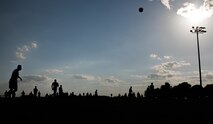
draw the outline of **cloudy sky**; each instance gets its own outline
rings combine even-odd
[[[184,81],[186,81],[193,85],[199,84],[197,47],[196,40],[196,34],[190,33],[192,26],[206,26],[207,33],[199,35],[201,56],[203,85],[209,84],[213,82],[213,57],[212,52],[213,26],[212,22],[213,8],[213,0],[29,0],[1,0],[0,3],[0,59],[0,94],[3,94],[5,90],[8,90],[8,82],[12,72],[19,63],[24,67],[20,74],[24,81],[19,81],[17,94],[23,90],[28,94],[36,85],[43,95],[47,93],[52,93],[50,86],[55,78],[62,85],[65,92],[73,92],[77,94],[89,92],[94,93],[97,88],[99,94],[104,95],[116,95],[128,92],[129,87],[133,86],[133,91],[142,93],[152,81],[156,88],[168,81],[173,86]],[[141,14],[138,10],[142,6],[144,10]]]

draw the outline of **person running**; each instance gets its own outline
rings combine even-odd
[[[16,93],[16,92],[18,89],[18,77],[21,81],[22,79],[19,75],[19,71],[23,70],[22,69],[22,67],[23,66],[19,65],[17,67],[12,73],[11,77],[9,81],[9,90],[10,88],[9,92],[10,96],[12,93],[12,97],[15,97]]]

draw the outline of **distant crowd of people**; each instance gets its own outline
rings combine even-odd
[[[193,85],[193,86],[187,82],[183,82],[175,86],[171,86],[169,82],[165,82],[165,84],[160,86],[160,88],[154,88],[154,86],[152,82],[151,85],[147,87],[144,94],[146,98],[167,98],[184,99],[192,99],[196,98],[200,99],[201,98],[213,98],[213,84],[209,84],[204,87],[203,87],[200,85]]]
[[[66,94],[66,93],[63,92],[63,90],[62,85],[59,85],[59,84],[56,79],[55,79],[51,86],[53,92],[52,96],[56,97],[57,96],[62,96]],[[38,89],[36,85],[31,92],[27,95],[24,90],[21,92],[21,97],[29,96],[30,97],[41,97],[41,93]],[[4,94],[5,98],[12,98],[16,97],[17,86],[15,91],[13,87],[12,89],[11,86],[9,91],[6,90]],[[48,96],[48,94],[45,95]]]
[[[129,91],[123,95],[119,94],[118,95],[117,97],[139,98],[144,98],[142,97],[149,98],[179,98],[183,99],[194,98],[213,98],[213,84],[206,85],[205,87],[200,86],[202,85],[197,85],[191,86],[189,83],[185,82],[178,84],[180,85],[174,86],[173,87],[167,82],[159,88],[155,88],[153,83],[150,84],[147,88],[144,93],[144,96],[138,92],[137,91],[137,95],[133,90],[131,85]],[[19,65],[17,67],[12,73],[11,77],[9,81],[9,91],[6,90],[4,94],[6,99],[7,98],[13,98],[16,96],[16,92],[18,89],[18,79],[22,80],[22,79],[19,75],[19,71],[21,71],[23,66]],[[73,91],[71,94],[65,93],[63,91],[62,85],[59,85],[59,84],[55,78],[52,84],[51,83],[51,88],[53,92],[53,94],[46,94],[45,97],[49,97],[50,96],[54,97],[61,96],[76,96]],[[28,96],[33,97],[41,97],[41,93],[38,89],[36,85],[31,92],[27,96],[24,91],[21,92],[21,97]],[[94,94],[90,93],[85,93],[77,95],[79,96],[98,96],[98,94],[97,89],[96,89]],[[111,96],[112,98],[112,93]]]

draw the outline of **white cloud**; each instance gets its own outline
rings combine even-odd
[[[17,59],[20,60],[24,60],[28,57],[25,56],[33,49],[37,48],[38,44],[37,46],[37,42],[33,41],[30,45],[24,45],[21,47],[17,47],[17,49],[15,53]]]
[[[25,76],[21,77],[23,78],[22,82],[25,83],[36,83],[41,84],[48,83],[53,81],[53,79],[45,75],[27,75],[29,76]]]
[[[165,6],[170,10],[171,8],[170,4],[170,0],[161,0],[161,3]]]
[[[122,81],[118,79],[113,76],[110,77],[103,80],[109,83],[118,83]]]
[[[20,51],[16,51],[15,54],[17,59],[22,60],[26,59],[25,54],[25,53]]]
[[[152,53],[151,55],[150,53],[150,58],[153,59],[162,60],[166,60],[166,61],[174,59],[174,57],[173,56],[169,56],[167,55],[162,57],[154,53]]]
[[[171,8],[170,2],[175,0],[158,0],[159,1],[166,7],[170,10]],[[155,0],[149,0],[149,2],[153,2]],[[156,0],[156,1],[157,1],[157,0]]]
[[[213,9],[213,0],[204,0],[204,4],[205,8],[209,10],[212,9]]]
[[[177,15],[178,15],[188,18],[195,20],[200,20],[202,19],[211,17],[213,14],[213,0],[204,0],[202,5],[201,6],[197,8],[195,4],[194,3],[186,2],[182,5],[184,6],[180,8],[177,10]]]
[[[211,84],[213,80],[213,71],[207,70],[202,70],[202,75],[204,80],[209,81],[210,81]],[[197,75],[200,73],[197,71],[194,73]]]
[[[202,78],[203,86],[205,86],[207,84],[212,84],[213,80],[213,71],[211,70],[202,70]],[[199,84],[199,72],[197,71],[192,71],[194,72],[190,72],[190,74],[187,78],[193,83],[195,83]]]
[[[169,61],[171,62],[166,62],[159,65],[154,66],[153,68],[157,70],[158,69],[162,68],[164,70],[170,70],[182,67],[183,66],[187,66],[191,65],[191,64],[184,61]]]
[[[161,80],[166,78],[167,77],[172,77],[172,75],[167,74],[169,75],[158,73],[151,73],[153,74],[149,74],[147,77],[147,78],[157,80]]]
[[[151,55],[150,53],[150,58],[153,59],[162,60],[161,57],[160,57],[156,54],[152,53]]]
[[[152,67],[153,73],[149,74],[147,77],[150,79],[157,79],[155,80],[170,78],[174,78],[176,76],[182,75],[180,74],[182,73],[177,70],[178,68],[182,68],[183,66],[187,66],[191,65],[190,63],[183,61],[168,61],[170,62],[165,62],[158,65],[156,65]]]
[[[38,45],[37,45],[36,41],[33,41],[31,44],[31,48],[37,48]]]
[[[72,74],[71,77],[75,79],[84,80],[90,81],[95,80],[95,77],[91,75],[77,74]]]
[[[184,61],[169,61],[171,62],[166,62],[159,65],[154,66],[153,69],[154,69],[159,72],[166,72],[166,70],[171,70],[185,66],[187,66],[191,65],[191,64]]]
[[[173,58],[172,56],[163,56],[163,58],[169,60]]]
[[[150,58],[153,58],[154,59],[158,57],[158,55],[154,54],[150,54]]]
[[[117,86],[122,82],[124,82],[122,80],[118,79],[113,76],[111,76],[111,77],[103,79],[103,85],[110,86]]]
[[[147,76],[141,75],[130,75],[131,78],[140,79],[142,79],[146,77]]]
[[[150,54],[150,58],[155,59],[162,60],[160,61],[161,63],[152,67],[151,68],[153,72],[148,75],[147,78],[150,79],[156,79],[156,80],[169,78],[173,78],[178,76],[181,75],[181,72],[177,70],[181,68],[184,66],[188,66],[192,65],[188,62],[178,60],[172,56],[166,56],[168,55],[161,57],[159,55],[155,54]]]
[[[55,69],[49,69],[45,71],[49,74],[60,74],[64,72],[63,70]]]
[[[209,79],[213,79],[213,72],[208,72],[210,73],[205,74],[205,78]]]
[[[70,74],[71,78],[79,80],[94,81],[99,84],[107,86],[105,85],[110,86],[114,85],[113,86],[117,85],[121,82],[123,81],[119,79],[114,77],[115,76],[112,76],[105,78],[97,76],[90,75],[80,74]]]
[[[155,54],[150,54],[150,58],[157,60],[157,58],[161,58],[162,61],[157,61],[162,63],[155,65],[151,67],[152,71],[152,72],[146,75],[132,75],[131,77],[136,79],[140,79],[144,81],[142,82],[156,82],[160,84],[163,82],[170,82],[174,85],[185,81],[188,82],[193,85],[198,84],[199,84],[199,72],[197,71],[191,71],[187,72],[185,68],[186,66],[190,66],[192,64],[183,60],[180,60],[172,56],[166,56],[160,57],[159,55]],[[202,70],[202,74],[203,86],[204,86],[207,84],[211,84],[213,81],[213,71],[206,70]]]
[[[193,4],[192,1],[189,1],[189,0],[182,4],[184,5],[178,9],[176,13],[181,16],[186,17],[194,21],[199,21],[203,19],[211,17],[213,14],[213,0],[203,0],[203,3],[198,7],[195,6],[198,5],[194,2]],[[161,3],[170,10],[171,10],[171,2],[175,1],[173,0],[160,0]],[[148,1],[152,2],[155,0],[150,0]]]
[[[107,78],[96,76],[91,75],[79,74],[70,74],[71,78],[74,79],[80,80],[93,81],[93,83],[95,83],[99,84],[103,86],[118,86],[122,81],[123,83],[123,81],[119,79],[114,77],[115,76],[105,77]]]

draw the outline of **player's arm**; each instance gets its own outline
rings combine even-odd
[[[22,82],[22,79],[19,75],[18,77]]]

